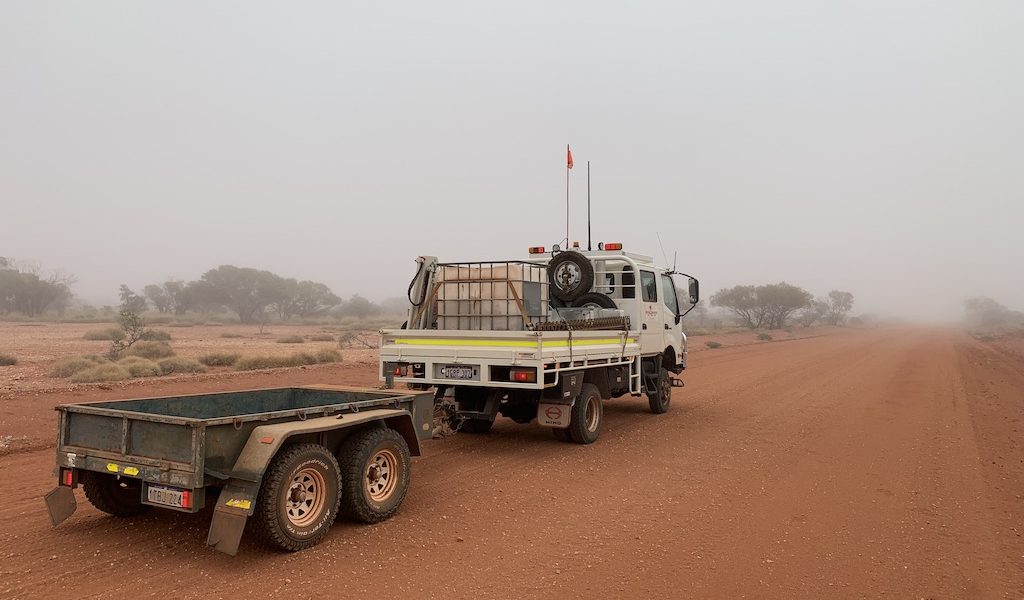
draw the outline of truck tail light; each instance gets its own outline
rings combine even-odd
[[[529,249],[529,253],[532,254],[542,254],[545,252],[545,248],[543,246],[539,246],[537,247],[530,247]]]
[[[407,376],[408,372],[408,364],[403,364],[401,365],[396,365],[393,371],[394,376],[403,377]]]
[[[74,469],[61,469],[61,485],[69,487],[74,487]]]
[[[519,383],[532,383],[537,381],[537,374],[536,369],[512,369],[510,372],[510,377],[511,381]]]

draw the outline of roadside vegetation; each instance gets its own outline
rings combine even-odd
[[[17,358],[12,355],[4,353],[0,353],[0,366],[12,366],[17,364]]]

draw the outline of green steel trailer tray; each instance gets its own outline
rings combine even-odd
[[[207,544],[235,555],[247,519],[257,510],[259,501],[282,509],[259,527],[271,543],[289,550],[303,549],[320,541],[339,509],[360,521],[373,521],[389,517],[398,508],[409,482],[408,455],[420,455],[419,441],[432,435],[433,394],[359,389],[320,385],[60,405],[57,456],[58,485],[45,499],[54,526],[68,518],[76,509],[74,490],[81,484],[93,505],[114,515],[129,516],[151,506],[196,513],[204,507],[207,488],[219,490]]]

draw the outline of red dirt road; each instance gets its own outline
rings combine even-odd
[[[534,598],[740,598],[1024,598],[1024,443],[1024,356],[951,330],[846,330],[820,337],[693,352],[684,390],[675,390],[671,411],[658,417],[647,412],[645,400],[621,399],[607,403],[602,438],[592,446],[563,445],[542,429],[501,420],[489,436],[460,435],[426,443],[425,456],[414,460],[414,481],[401,513],[390,521],[370,527],[338,522],[323,545],[298,554],[280,554],[245,541],[237,558],[218,554],[203,547],[209,514],[185,516],[159,511],[137,519],[118,520],[95,511],[79,493],[80,511],[58,528],[50,528],[40,496],[52,487],[53,450],[25,448],[0,457],[0,597],[261,597]],[[49,440],[54,434],[53,404],[67,399],[50,394],[0,401],[0,415],[32,439]],[[230,382],[234,388],[322,381],[374,384],[371,367],[335,367],[247,376]],[[132,393],[175,393],[216,384],[179,382],[133,387]],[[79,399],[124,396],[124,392],[98,390]]]

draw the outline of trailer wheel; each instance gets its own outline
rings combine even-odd
[[[142,504],[142,491],[141,481],[128,478],[121,478],[103,473],[83,471],[82,483],[86,497],[97,509],[108,514],[119,517],[130,517],[139,515],[147,511],[149,506]]]
[[[572,306],[581,308],[588,307],[592,307],[610,309],[616,309],[617,306],[613,299],[605,294],[597,292],[589,292],[582,295],[572,302]]]
[[[671,382],[671,378],[668,371],[663,365],[659,365],[659,375],[654,389],[648,389],[647,394],[649,401],[649,405],[651,412],[658,414],[662,414],[668,411],[671,399],[672,387]]]
[[[579,394],[570,412],[570,423],[567,429],[570,440],[578,444],[590,444],[597,440],[603,423],[603,407],[601,397],[598,389],[594,384],[584,383]]]
[[[266,471],[258,496],[254,515],[255,526],[266,543],[285,551],[299,551],[313,546],[322,541],[336,517],[341,494],[341,477],[337,460],[327,448],[317,444],[297,444],[283,448],[275,457]]]
[[[339,452],[343,462],[342,474],[344,491],[341,509],[345,515],[351,519],[366,523],[376,523],[391,517],[399,508],[407,492],[410,480],[410,454],[408,446],[401,434],[389,428],[373,428],[363,432],[355,433],[346,440]]]
[[[576,251],[567,251],[558,254],[550,261],[547,267],[548,278],[551,285],[550,292],[554,297],[568,302],[574,300],[590,290],[594,281],[594,268],[587,257]]]

